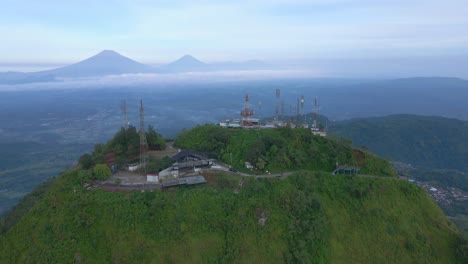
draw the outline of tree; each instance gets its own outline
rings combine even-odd
[[[89,154],[87,153],[83,155],[79,158],[79,164],[81,164],[84,169],[88,169],[92,167],[94,164],[92,156]]]
[[[112,173],[110,169],[107,165],[103,164],[97,164],[93,169],[93,177],[98,180],[104,180],[108,178],[112,175]]]
[[[149,149],[156,150],[161,150],[165,149],[165,141],[162,136],[158,133],[156,131],[153,126],[149,125],[148,127],[148,131],[146,133],[146,137],[148,144]]]

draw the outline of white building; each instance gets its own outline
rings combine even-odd
[[[147,182],[159,182],[159,176],[156,174],[147,174]]]

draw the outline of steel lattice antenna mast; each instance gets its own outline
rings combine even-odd
[[[280,89],[276,89],[276,101],[275,118],[275,125],[278,126],[279,120],[279,115],[280,99]]]
[[[145,133],[144,124],[144,113],[143,102],[144,101],[140,100],[140,132],[139,130],[140,136],[140,163],[145,173],[146,171],[146,166],[148,159],[148,154],[147,152],[148,148],[147,141]]]
[[[121,102],[122,119],[122,126],[126,131],[128,128],[128,122],[127,113],[126,100],[124,99],[122,99]]]
[[[318,127],[317,123],[318,111],[318,101],[317,97],[315,97],[314,102],[314,115],[313,128],[317,128]]]
[[[304,97],[302,94],[299,100],[298,98],[299,102],[298,100],[298,104],[299,110],[298,108],[299,121],[300,119],[302,123],[305,123],[304,112],[304,101],[305,103]],[[299,126],[299,122],[298,120],[298,124]]]
[[[302,95],[300,99],[300,114],[301,116],[304,115],[304,105],[305,99],[304,101],[304,96]]]
[[[295,111],[296,109],[296,127],[300,126],[299,125],[300,109],[300,98],[297,98],[297,103]]]
[[[254,112],[250,107],[249,102],[249,98],[248,93],[245,97],[244,107],[241,112],[242,120],[242,126],[250,126],[252,125],[252,121],[251,118],[254,114]]]

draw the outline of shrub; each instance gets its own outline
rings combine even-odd
[[[94,179],[99,180],[104,180],[108,178],[112,175],[112,173],[110,169],[107,165],[103,164],[97,164],[93,169],[93,175]]]

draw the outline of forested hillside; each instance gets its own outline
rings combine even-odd
[[[331,171],[336,167],[336,163],[360,166],[362,174],[393,176],[397,174],[388,162],[369,153],[351,147],[349,141],[344,140],[340,141],[313,135],[308,129],[295,129],[284,127],[276,129],[250,130],[231,130],[212,125],[202,125],[181,133],[175,141],[175,145],[180,148],[215,153],[220,160],[232,165],[240,170],[244,169],[244,162],[249,162],[258,168],[259,173],[267,171],[272,172],[297,171],[302,169],[320,171]]]
[[[428,116],[404,115],[393,115],[391,116],[370,118],[356,119],[344,122],[340,122],[329,128],[334,134],[344,137],[352,139],[354,146],[365,146],[378,155],[399,161],[403,161],[428,168],[468,170],[468,122],[459,120],[440,117]]]

